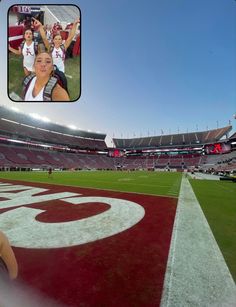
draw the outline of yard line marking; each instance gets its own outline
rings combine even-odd
[[[221,184],[217,184],[217,187],[227,191],[230,193],[234,193],[234,191],[230,188],[232,187],[226,186],[222,186]]]
[[[65,74],[65,76],[71,79],[74,78],[70,75]]]
[[[117,181],[130,181],[135,179],[132,178],[121,178],[117,179]]]
[[[161,307],[214,306],[235,306],[236,298],[236,286],[226,264],[222,254],[212,233],[209,225],[198,202],[189,182],[188,179],[183,177],[182,180],[180,193],[172,236],[162,298]]]

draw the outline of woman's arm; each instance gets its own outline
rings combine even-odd
[[[71,43],[74,36],[76,32],[77,26],[80,22],[80,19],[77,19],[74,23],[72,28],[66,41],[64,45],[65,47],[65,49],[67,49]]]
[[[10,279],[14,279],[17,277],[18,273],[18,267],[16,259],[13,251],[6,236],[1,232],[0,233],[0,255],[7,267]]]
[[[41,22],[34,18],[32,18],[34,21],[34,25],[35,27],[39,27],[39,31],[45,46],[47,49],[48,51],[50,47],[50,44],[48,40],[47,39],[45,31]]]
[[[70,101],[70,99],[68,94],[66,90],[61,87],[61,86],[57,84],[54,89],[52,93],[52,101]]]
[[[17,55],[21,55],[22,53],[22,51],[20,47],[18,47],[18,50],[13,48],[9,45],[8,44],[8,49],[12,52]]]

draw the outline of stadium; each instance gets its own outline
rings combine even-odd
[[[0,306],[9,307],[206,307],[235,307],[236,297],[236,105],[236,56],[236,2],[232,0],[176,1],[150,0],[145,4],[141,1],[101,1],[73,0],[68,4],[58,1],[28,3],[21,0],[17,2],[2,0],[0,4],[1,18],[0,34],[3,42],[0,65]],[[38,88],[22,82],[31,71],[34,75],[36,59],[43,49],[58,56],[58,62],[49,61],[50,75],[38,79]],[[50,66],[58,64],[67,82],[71,103],[54,99],[53,84],[48,88],[56,71]],[[37,100],[25,99],[27,86],[31,87],[29,95]],[[34,62],[27,62],[32,55]]]
[[[32,293],[27,306],[41,306],[46,303],[51,306],[233,306],[235,302],[236,258],[235,223],[235,205],[236,137],[231,125],[206,131],[199,131],[139,138],[113,138],[113,147],[108,147],[105,141],[107,134],[75,129],[51,122],[34,114],[27,115],[12,108],[0,106],[0,164],[1,172],[0,199],[1,211],[0,220],[1,230],[7,234],[12,245],[20,266],[20,279]],[[50,167],[54,172],[48,176]]]
[[[102,134],[77,130],[54,123],[48,123],[43,121],[43,119],[38,119],[36,115],[29,116],[1,106],[1,164],[2,170],[46,170],[51,167],[57,170],[139,170],[153,171],[157,170],[168,171],[191,171],[193,174],[195,169],[200,172],[218,174],[228,174],[236,172],[235,141],[236,137],[234,132],[231,136],[232,125],[207,131],[168,135],[164,135],[140,138],[122,139],[113,138],[114,147],[108,148],[105,141],[106,134]]]

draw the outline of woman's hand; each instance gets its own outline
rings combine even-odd
[[[74,24],[80,24],[80,18],[78,18],[78,19],[74,21]]]
[[[38,20],[33,17],[32,16],[33,24],[35,27],[39,27],[42,26],[42,23]]]

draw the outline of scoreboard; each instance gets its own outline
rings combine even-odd
[[[108,156],[113,157],[120,157],[124,156],[124,151],[123,150],[115,149],[110,149],[108,153]]]
[[[207,155],[216,154],[220,154],[229,153],[231,150],[231,144],[229,143],[215,143],[213,144],[208,144],[204,146],[204,153]]]

